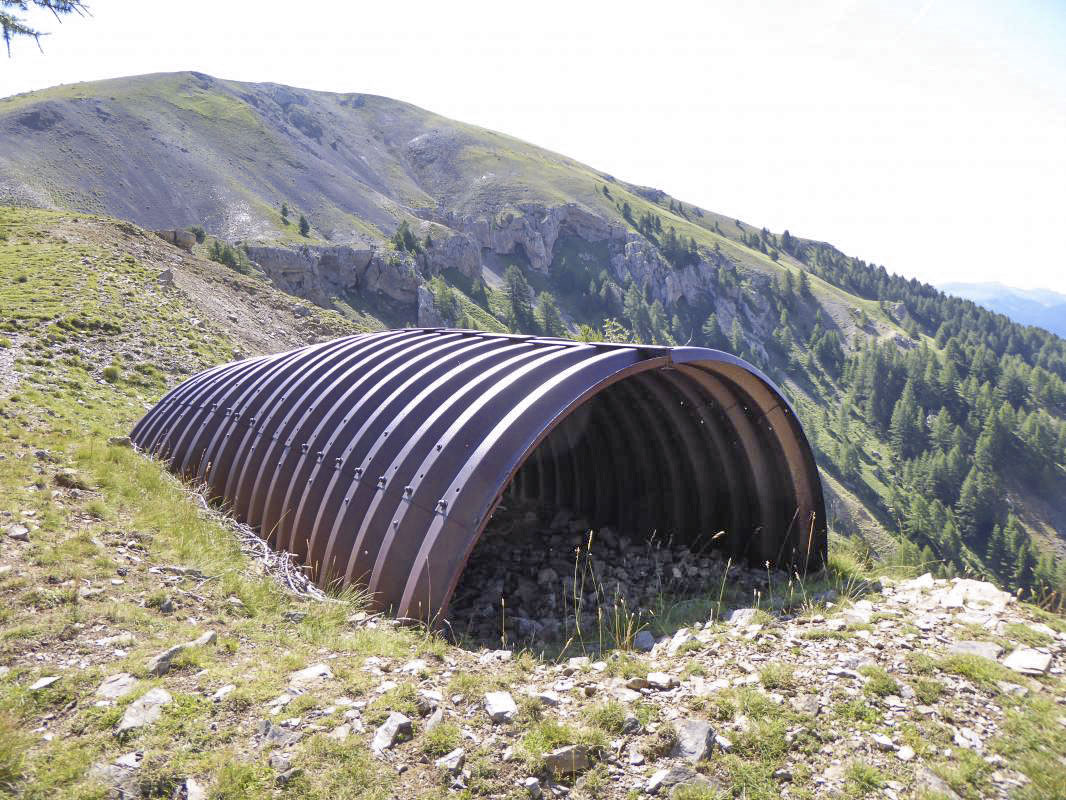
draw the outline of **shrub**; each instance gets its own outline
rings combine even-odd
[[[102,376],[106,382],[113,383],[118,381],[121,375],[121,371],[117,365],[111,365],[103,369]]]
[[[299,231],[302,236],[308,236],[311,227],[309,222],[305,216],[301,214],[299,220]]]
[[[201,226],[200,225],[188,227],[188,231],[194,234],[197,243],[202,244],[206,238],[206,230]]]

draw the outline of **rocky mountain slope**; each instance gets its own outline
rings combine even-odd
[[[195,73],[174,73],[67,86],[0,100],[0,199],[17,204],[107,213],[157,230],[195,229],[202,242],[188,245],[196,255],[211,257],[362,325],[448,324],[485,329],[719,347],[744,355],[780,382],[803,418],[820,458],[834,528],[860,540],[880,558],[925,562],[939,574],[983,577],[1049,604],[1060,603],[1066,580],[1066,343],[844,253],[828,244],[762,228],[681,201],[657,189],[636,186],[554,153],[387,98],[226,81]]]
[[[1066,621],[980,581],[935,579],[907,567],[875,563],[843,539],[834,539],[829,569],[802,581],[773,571],[750,572],[719,562],[706,573],[702,596],[674,605],[669,596],[647,621],[607,641],[596,630],[577,635],[558,653],[521,650],[508,638],[489,647],[453,646],[437,635],[366,614],[358,596],[311,597],[243,532],[156,464],[130,449],[124,435],[148,404],[187,373],[239,353],[254,354],[360,329],[350,320],[294,300],[263,281],[182,251],[127,223],[82,214],[6,209],[0,211],[0,420],[0,795],[18,798],[365,798],[670,798],[688,800],[836,797],[931,798],[1052,798],[1066,795],[1061,765],[1066,757]]]

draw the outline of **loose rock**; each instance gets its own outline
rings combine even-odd
[[[150,724],[158,720],[162,713],[162,709],[173,701],[172,695],[164,689],[156,687],[150,690],[128,706],[118,724],[117,733],[121,733]]]
[[[693,763],[706,759],[711,755],[715,741],[715,732],[712,726],[705,720],[692,719],[674,723],[677,734],[677,742],[674,748],[673,755],[680,756]]]
[[[375,753],[379,755],[400,741],[411,737],[413,729],[411,719],[398,712],[391,712],[385,722],[377,730],[372,741],[371,748]]]
[[[486,712],[492,721],[498,723],[509,723],[513,721],[518,709],[510,693],[502,691],[488,692],[483,700]]]

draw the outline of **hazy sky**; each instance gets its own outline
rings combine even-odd
[[[1066,290],[1066,4],[1063,0],[942,0],[770,2],[536,2],[371,3],[89,0],[93,17],[56,24],[47,17],[34,18],[52,31],[39,55],[33,42],[20,42],[0,71],[0,96],[63,83],[151,72],[193,69],[224,78],[285,83],[315,89],[383,94],[510,134],[577,158],[626,180],[659,187],[684,200],[770,228],[830,241],[847,252],[926,281],[989,280]]]

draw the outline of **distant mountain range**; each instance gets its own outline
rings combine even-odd
[[[943,291],[970,300],[996,312],[1001,313],[1022,324],[1039,326],[1061,337],[1066,337],[1066,295],[1044,289],[1019,289],[996,282],[980,283],[950,283],[939,286]]]

